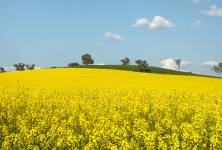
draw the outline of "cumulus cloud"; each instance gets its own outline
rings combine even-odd
[[[209,9],[207,10],[202,11],[201,14],[203,14],[207,16],[216,16],[217,17],[222,16],[222,8],[221,8],[216,5],[211,5]]]
[[[201,63],[202,66],[207,68],[211,68],[219,63],[220,62],[214,61],[206,61]]]
[[[170,58],[164,60],[162,60],[161,63],[163,66],[162,65],[163,68],[177,70],[178,68],[178,66],[176,64],[174,59]],[[182,60],[181,63],[181,68],[182,68],[190,64],[190,62],[188,61]]]
[[[110,32],[106,32],[104,35],[105,38],[108,38],[114,40],[123,40],[126,38],[124,36],[114,33]]]
[[[177,67],[174,60],[170,58],[164,60],[162,60],[161,63],[163,66],[161,67],[168,69],[176,69]]]
[[[150,21],[146,18],[141,18],[137,19],[133,26],[136,27],[148,27],[150,23]]]
[[[150,29],[165,28],[170,28],[175,27],[175,24],[172,22],[168,20],[163,17],[159,16],[155,16],[151,22],[150,21],[149,27]]]
[[[194,20],[192,23],[192,27],[197,27],[201,25],[202,21],[200,20]]]
[[[172,28],[176,26],[175,23],[172,22],[161,16],[155,16],[154,15],[153,20],[149,21],[148,19],[143,17],[144,18],[141,18],[137,19],[133,26],[136,27],[141,27],[139,28],[147,27],[152,30],[163,28]]]

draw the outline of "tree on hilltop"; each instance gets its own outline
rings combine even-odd
[[[148,68],[149,65],[146,60],[137,60],[134,62],[138,65],[140,72],[148,72],[151,70],[149,69]]]
[[[81,56],[82,60],[82,63],[86,65],[93,64],[94,64],[94,61],[91,55],[89,54],[85,54]]]
[[[25,64],[23,63],[17,63],[19,64],[15,64],[13,65],[17,71],[24,71],[25,69]]]
[[[4,68],[2,67],[0,67],[0,73],[6,72]]]
[[[69,62],[68,67],[72,67],[79,66],[81,65],[78,63],[70,63]]]
[[[213,66],[213,70],[217,73],[222,73],[222,62],[218,63],[217,65]]]
[[[141,60],[136,60],[135,62],[138,66],[140,68],[142,64],[143,61]]]
[[[128,57],[124,57],[126,58],[120,60],[122,63],[122,65],[129,65],[130,63],[130,59]]]
[[[35,64],[31,64],[33,65],[26,65],[26,69],[29,70],[34,70],[35,68]]]
[[[182,60],[180,59],[175,59],[175,63],[178,67],[179,72],[181,69],[181,64]]]

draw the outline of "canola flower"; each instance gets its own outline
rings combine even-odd
[[[29,71],[12,73],[0,74],[0,149],[114,149],[201,149],[222,149],[222,94],[221,79],[168,75],[164,75],[146,74],[122,71],[117,71],[90,69],[54,69],[50,70]]]

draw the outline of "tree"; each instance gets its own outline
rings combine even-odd
[[[140,72],[148,72],[151,70],[149,69],[148,68],[149,65],[146,60],[137,60],[134,62],[138,65]]]
[[[23,63],[17,63],[19,64],[14,64],[15,69],[18,71],[24,71],[25,69],[25,64]]]
[[[68,67],[72,67],[79,66],[81,65],[78,63],[70,63],[69,62]]]
[[[151,70],[149,69],[148,68],[148,64],[146,60],[143,60],[140,68],[141,70],[141,71],[145,72],[149,72]]]
[[[175,59],[175,62],[178,67],[179,72],[181,69],[181,64],[182,60],[180,59]]]
[[[29,70],[34,70],[35,68],[35,64],[31,64],[33,65],[26,65],[26,69]]]
[[[213,70],[217,73],[222,73],[222,62],[218,63],[218,65],[213,66]]]
[[[136,60],[135,62],[139,67],[140,68],[143,62],[142,60]]]
[[[82,63],[86,65],[93,64],[94,64],[94,61],[90,54],[85,54],[81,56],[82,58]]]
[[[6,72],[4,68],[2,67],[0,67],[0,73]]]
[[[130,63],[130,59],[127,57],[123,58],[125,59],[121,59],[122,65],[129,65]]]

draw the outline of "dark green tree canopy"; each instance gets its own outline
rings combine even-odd
[[[142,60],[136,60],[135,62],[140,68],[143,62]]]
[[[70,63],[69,62],[68,67],[70,67],[80,66],[80,64],[76,62],[77,63]]]
[[[213,65],[213,70],[217,73],[222,73],[222,62],[218,63],[218,65],[214,66]]]
[[[14,66],[17,71],[21,71],[25,70],[25,64],[23,63],[17,63],[19,64],[14,64]]]
[[[6,72],[4,68],[5,67],[0,67],[0,73],[5,72]]]
[[[125,59],[121,59],[122,64],[125,65],[129,65],[130,63],[130,59],[127,57],[123,58]]]
[[[82,63],[86,65],[93,64],[94,64],[94,61],[91,55],[89,54],[85,54],[81,56],[82,60]]]
[[[138,66],[140,71],[143,72],[148,72],[151,70],[149,69],[148,68],[149,65],[146,60],[136,60],[135,62]]]
[[[29,70],[34,70],[35,68],[35,64],[31,64],[33,65],[26,65],[26,69]]]

